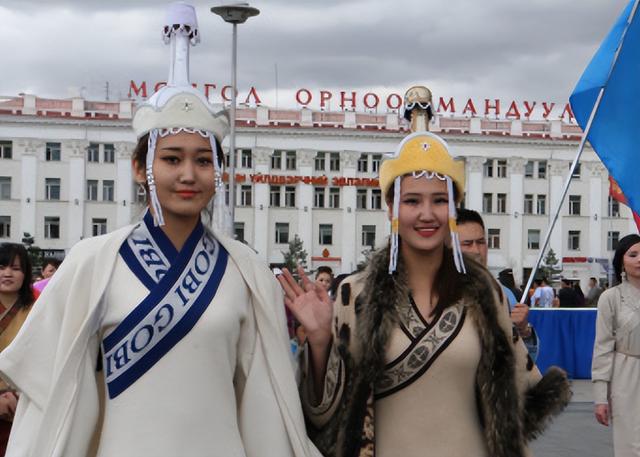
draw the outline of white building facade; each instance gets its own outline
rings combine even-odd
[[[267,263],[280,263],[292,237],[299,236],[309,256],[308,267],[330,266],[337,272],[352,272],[370,248],[385,244],[389,231],[385,202],[377,186],[378,169],[384,154],[392,152],[408,130],[396,113],[318,112],[304,108],[299,110],[274,110],[260,106],[238,109],[237,136],[236,235],[250,244]],[[0,241],[20,242],[25,232],[34,236],[35,244],[50,254],[63,253],[84,237],[102,234],[137,220],[143,210],[144,196],[138,193],[131,174],[131,154],[136,144],[131,125],[133,102],[93,102],[80,99],[52,100],[25,95],[0,101]],[[484,216],[489,242],[489,264],[493,271],[511,267],[518,281],[532,268],[559,198],[580,138],[580,128],[562,121],[494,120],[477,117],[436,117],[431,129],[445,138],[456,156],[465,161],[466,177],[465,207],[479,211]],[[592,150],[586,149],[550,241],[568,276],[605,276],[598,268],[598,259],[610,259],[618,239],[637,230],[629,209],[610,200],[608,174]]]

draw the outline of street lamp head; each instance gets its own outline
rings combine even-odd
[[[233,4],[223,5],[211,8],[211,12],[218,15],[226,22],[234,24],[242,24],[249,18],[258,15],[260,11],[256,8],[252,7],[247,3],[237,3]]]

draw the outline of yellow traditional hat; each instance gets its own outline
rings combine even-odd
[[[442,138],[430,132],[424,131],[410,134],[401,142],[393,156],[382,163],[380,170],[380,185],[382,192],[386,194],[396,178],[415,172],[429,171],[445,176],[449,176],[453,181],[457,190],[456,204],[461,202],[464,193],[465,177],[464,163],[453,159],[450,154],[448,145]]]
[[[400,188],[402,177],[410,174],[415,178],[438,179],[446,182],[449,196],[449,226],[455,265],[457,270],[462,273],[466,273],[457,230],[456,217],[456,204],[461,202],[464,194],[465,177],[464,172],[464,164],[453,159],[449,152],[449,147],[443,139],[436,135],[427,131],[420,131],[408,135],[400,144],[394,154],[382,163],[380,170],[380,188],[385,196],[393,183],[394,187],[394,198],[392,210],[391,233],[391,247],[389,269],[390,275],[396,270],[399,245],[398,219],[400,202]],[[457,191],[457,196],[454,190],[454,185]]]

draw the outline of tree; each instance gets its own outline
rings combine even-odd
[[[558,274],[563,270],[558,267],[559,262],[553,249],[549,249],[549,250],[544,258],[540,267],[538,277],[542,276],[545,277],[548,282],[552,282],[553,276]]]
[[[32,265],[32,269],[36,270],[35,269],[41,266],[42,262],[42,251],[39,247],[34,245],[34,238],[31,234],[27,232],[23,232],[22,244],[24,245],[30,259]]]
[[[284,257],[284,263],[286,268],[293,273],[296,274],[298,264],[302,266],[306,271],[307,262],[306,262],[308,254],[304,249],[302,240],[296,234],[293,239],[289,243],[289,251],[281,251]]]

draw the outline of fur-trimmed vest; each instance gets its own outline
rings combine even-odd
[[[491,457],[521,457],[526,455],[526,443],[540,434],[552,417],[562,411],[569,401],[571,394],[565,373],[559,368],[552,368],[534,385],[523,380],[534,366],[516,332],[505,330],[506,306],[501,300],[502,291],[487,270],[473,260],[465,258],[467,273],[460,280],[461,299],[467,314],[474,322],[481,341],[481,357],[476,373],[476,392],[478,407],[488,451]],[[317,432],[310,432],[323,455],[343,457],[373,457],[375,443],[374,390],[385,368],[385,354],[392,329],[399,324],[398,310],[401,303],[406,303],[409,292],[401,261],[396,275],[388,275],[388,247],[374,253],[367,270],[346,279],[340,287],[335,307],[336,312],[345,307],[340,304],[353,303],[355,328],[336,314],[334,325],[334,343],[341,360],[345,379],[339,402],[328,422]],[[360,348],[355,356],[350,349],[355,344]],[[303,401],[307,401],[303,388]]]

